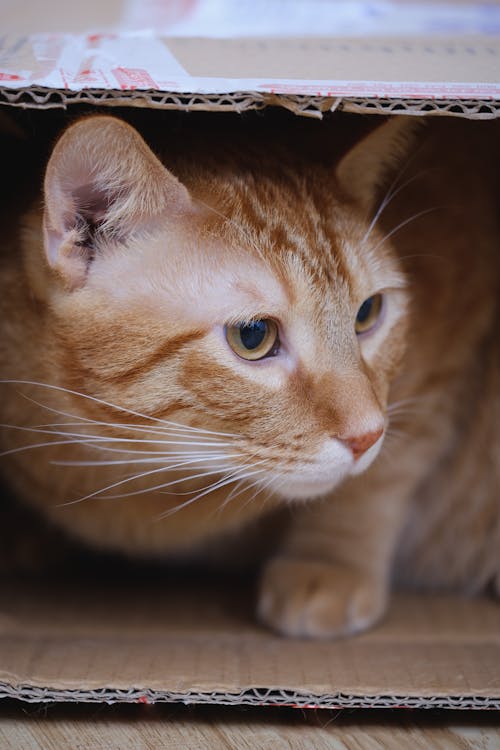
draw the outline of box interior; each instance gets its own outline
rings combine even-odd
[[[254,614],[255,578],[222,577],[216,572],[176,570],[131,565],[125,561],[85,557],[61,577],[34,579],[26,577],[15,582],[3,577],[0,628],[0,697],[15,697],[26,701],[165,702],[324,707],[500,708],[500,607],[492,600],[400,593],[395,596],[388,616],[378,628],[348,640],[314,642],[280,638],[256,624]],[[373,125],[374,119],[338,113],[328,115],[323,122],[299,118],[283,110],[270,110],[263,115],[189,114],[117,110],[140,127],[171,127],[188,117],[192,127],[216,126],[217,119],[227,127],[259,128],[267,124],[299,133],[316,143],[315,135],[339,123],[345,126],[345,144]],[[65,112],[18,111],[9,121],[10,129],[4,136],[8,157],[17,168],[17,188],[5,190],[5,201],[15,193],[29,196],[29,188],[39,183],[48,148],[61,128],[88,107]],[[21,128],[27,139],[19,140],[14,128]]]
[[[471,599],[440,595],[397,593],[383,623],[372,631],[344,641],[304,641],[280,638],[258,626],[253,617],[254,578],[135,566],[103,558],[82,561],[52,579],[4,576],[1,583],[0,644],[0,696],[30,701],[164,702],[325,707],[500,708],[500,607],[488,598]],[[30,38],[3,40],[0,90],[0,128],[7,179],[0,186],[0,202],[6,212],[19,200],[28,202],[40,184],[47,153],[58,132],[75,117],[93,111],[114,112],[139,125],[170,126],[183,117],[204,128],[208,118],[225,118],[225,127],[243,120],[250,127],[263,119],[283,127],[311,133],[340,117],[353,139],[374,123],[366,114],[397,114],[463,116],[480,121],[500,116],[498,73],[499,37],[469,33],[464,37],[377,37],[368,44],[361,37],[273,39],[257,38],[216,40],[185,37],[159,41],[160,57],[145,65],[146,45],[134,42],[120,49],[125,58],[117,63],[111,42],[87,36],[69,76],[53,63],[82,37],[63,40],[52,58],[44,56],[51,35],[34,43]],[[108,85],[99,76],[98,55],[109,57]],[[158,66],[167,61],[170,67],[159,79]],[[40,28],[31,17],[32,31]]]

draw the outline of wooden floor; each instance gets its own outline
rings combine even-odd
[[[293,709],[204,707],[188,707],[168,705],[144,706],[66,705],[26,704],[7,700],[0,703],[0,749],[6,750],[202,750],[200,748],[250,750],[401,750],[405,749],[462,750],[469,748],[480,750],[500,750],[500,717],[495,712],[407,711],[304,711]]]

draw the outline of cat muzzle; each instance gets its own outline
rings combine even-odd
[[[342,441],[351,451],[355,460],[357,460],[380,439],[384,431],[382,427],[380,429],[363,434],[359,436],[348,438],[342,438]]]

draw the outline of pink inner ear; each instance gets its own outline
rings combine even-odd
[[[58,257],[63,238],[59,231],[47,229],[45,232],[45,245],[47,258],[50,266],[55,267],[58,261]]]
[[[67,185],[65,191],[58,186],[59,201],[52,201],[52,216],[56,218],[58,224],[45,226],[45,247],[47,259],[51,267],[55,268],[65,280],[69,288],[75,288],[84,283],[88,268],[93,256],[92,237],[94,228],[105,219],[110,202],[104,191],[99,189],[93,184],[89,183],[76,187]]]
[[[56,145],[48,164],[45,180],[45,241],[48,261],[72,288],[85,282],[85,276],[95,253],[94,243],[96,238],[107,236],[125,241],[128,235],[163,216],[167,210],[174,216],[192,207],[188,190],[167,170],[150,150],[136,131],[121,121],[110,117],[98,116],[75,123],[62,136]]]
[[[109,196],[92,184],[86,184],[72,191],[74,210],[74,216],[65,217],[65,228],[70,229],[75,228],[77,221],[77,216],[84,218],[94,224],[103,221],[109,209],[111,203]]]

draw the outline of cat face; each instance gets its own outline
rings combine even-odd
[[[404,279],[389,245],[363,217],[373,202],[374,185],[387,161],[382,153],[369,181],[362,167],[363,153],[350,152],[334,173],[327,170],[303,181],[283,164],[279,175],[243,180],[238,177],[191,170],[180,183],[156,159],[133,129],[116,119],[99,117],[81,121],[68,130],[56,147],[48,167],[46,182],[45,245],[48,273],[43,292],[49,305],[54,342],[53,363],[56,383],[99,400],[78,399],[74,407],[89,418],[107,421],[113,404],[129,411],[126,421],[141,424],[145,430],[166,422],[178,424],[177,450],[192,456],[193,440],[185,442],[183,428],[194,427],[204,431],[188,473],[203,468],[253,482],[286,499],[310,498],[328,492],[346,477],[360,473],[372,463],[383,443],[388,390],[404,353],[407,301]],[[395,136],[386,133],[386,150],[392,155]],[[370,154],[374,144],[363,144],[357,148]]]

